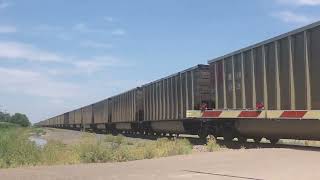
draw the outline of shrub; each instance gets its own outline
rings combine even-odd
[[[207,151],[211,152],[216,151],[221,148],[219,144],[217,144],[216,140],[214,138],[210,138],[207,143],[206,145]]]
[[[46,133],[46,131],[45,130],[41,128],[33,127],[31,131],[32,132],[36,134],[38,136],[45,135]]]
[[[40,156],[40,151],[34,143],[28,140],[28,137],[26,133],[27,132],[20,128],[10,128],[6,130],[1,130],[0,135],[0,167],[3,168],[22,166],[31,165],[36,165],[39,161],[41,157]]]
[[[43,148],[38,146],[33,142],[28,139],[29,135],[32,130],[24,128],[9,128],[7,129],[2,129],[0,132],[0,168],[9,168],[23,166],[31,166],[43,164],[45,165],[60,164],[71,164],[80,162],[78,154],[71,148],[57,141],[49,141]]]
[[[75,149],[71,148],[64,144],[58,141],[50,140],[52,141],[47,142],[47,143],[43,148],[41,152],[41,159],[40,163],[46,165],[65,164],[72,164],[79,163],[80,161],[80,157],[78,153],[77,153]]]
[[[43,132],[37,129],[19,128],[8,128],[0,131],[0,168],[4,168],[24,166],[43,165],[68,164],[80,163],[117,162],[146,159],[176,155],[181,154],[187,154],[191,153],[192,147],[189,141],[185,139],[171,140],[166,138],[158,139],[157,141],[139,142],[132,142],[123,136],[107,136],[105,140],[98,140],[94,134],[85,133],[82,135],[80,143],[73,145],[66,145],[58,141],[48,141],[47,144],[41,147],[28,140],[30,133],[35,131],[41,133]]]
[[[95,136],[95,135],[87,133],[83,135],[81,140],[79,144],[72,147],[78,152],[81,162],[89,163],[102,162],[107,162],[111,160],[110,148],[103,144],[101,140],[97,140]]]
[[[6,130],[10,128],[15,128],[19,127],[19,125],[6,122],[0,122],[0,129],[1,131]]]
[[[117,136],[113,137],[108,135],[105,140],[110,144],[105,144],[101,141],[97,141],[97,140],[93,138],[88,141],[88,138],[81,142],[77,147],[82,162],[90,163],[91,162],[108,162],[112,161],[117,162],[129,161],[133,160],[148,159],[156,157],[162,157],[175,155],[182,154],[189,154],[192,150],[192,146],[189,141],[185,139],[181,140],[170,140],[165,138],[154,141],[138,143],[135,144],[127,140],[122,136]]]
[[[127,143],[124,136],[122,135],[113,136],[111,135],[107,135],[105,138],[105,142],[117,143],[118,144]]]

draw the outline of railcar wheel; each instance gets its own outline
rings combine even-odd
[[[253,139],[255,143],[260,143],[262,139],[261,137],[256,137],[254,138]]]
[[[227,141],[233,141],[234,137],[232,134],[227,133],[223,135],[224,140]]]
[[[217,136],[212,134],[210,134],[209,137],[209,139],[212,139],[217,140]]]
[[[279,142],[279,138],[272,138],[268,140],[270,141],[270,143],[274,145],[278,143]]]
[[[242,143],[246,143],[247,142],[247,138],[242,136],[239,136],[238,138],[237,136],[238,142]]]
[[[204,130],[200,130],[198,133],[199,138],[202,139],[206,139],[208,135],[207,131]]]

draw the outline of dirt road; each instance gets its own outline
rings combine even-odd
[[[252,149],[230,150],[208,153],[200,153],[189,155],[147,160],[118,163],[94,164],[69,165],[62,166],[40,167],[9,169],[0,170],[0,179],[7,180],[82,180],[128,179],[132,180],[169,179],[198,179],[223,180],[227,179],[234,180],[241,179],[245,180],[276,179],[320,179],[319,163],[320,161],[320,151],[316,149],[301,150],[274,148],[268,148],[264,149]]]

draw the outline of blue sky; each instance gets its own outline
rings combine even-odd
[[[320,16],[320,0],[262,0],[222,1],[204,0],[200,1],[190,0],[94,0],[90,1],[82,0],[0,0],[0,109],[5,110],[11,113],[18,112],[26,113],[33,122],[71,110],[97,101],[142,84],[198,64],[205,63],[210,59],[294,29],[318,20]]]

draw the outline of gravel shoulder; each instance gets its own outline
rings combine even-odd
[[[288,179],[320,179],[320,173],[318,169],[320,158],[318,149],[306,149],[302,150],[277,148],[267,148],[265,149],[251,149],[227,150],[209,153],[201,153],[148,160],[143,160],[119,163],[89,164],[53,166],[47,167],[48,166],[26,168],[8,169],[0,170],[0,179],[13,180],[79,180],[91,179],[93,180],[112,179],[148,180],[151,179],[204,179],[213,180],[217,179],[221,180],[228,179],[247,179],[251,180],[270,179],[279,179],[283,180]]]
[[[48,128],[44,128],[45,132],[46,132],[45,135],[43,135],[40,137],[48,141],[52,140],[55,141],[60,141],[65,144],[76,144],[80,142],[82,137],[86,134],[88,134],[88,132],[84,132],[73,130],[62,129]],[[130,137],[126,137],[127,140],[134,142],[151,141],[148,139],[134,138]],[[94,134],[97,139],[99,139],[103,140],[108,135],[104,134],[99,134],[91,133]]]

